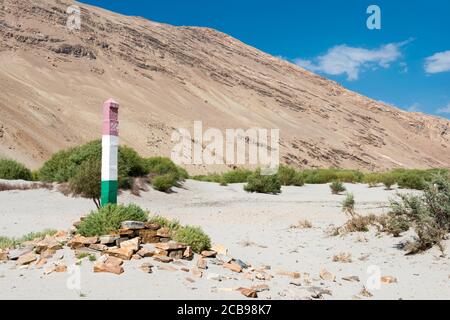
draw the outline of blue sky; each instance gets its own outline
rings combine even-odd
[[[91,4],[128,15],[142,16],[151,20],[177,25],[189,25],[211,27],[231,35],[246,43],[273,55],[282,57],[338,82],[346,87],[378,100],[409,110],[422,112],[450,118],[450,0],[318,0],[314,1],[286,0],[273,1],[263,0],[176,0],[154,1],[122,0],[83,0],[82,2]],[[368,30],[366,22],[370,15],[366,13],[368,6],[375,4],[381,9],[381,30]]]

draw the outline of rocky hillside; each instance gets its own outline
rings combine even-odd
[[[0,155],[18,159],[35,168],[57,150],[101,137],[101,104],[111,96],[121,103],[121,141],[135,148],[145,155],[170,154],[170,136],[175,127],[192,127],[194,120],[203,120],[204,127],[231,128],[245,128],[256,127],[280,129],[282,161],[299,167],[338,167],[378,170],[395,167],[450,167],[450,122],[440,118],[402,111],[347,90],[335,83],[251,47],[227,35],[211,29],[192,27],[177,27],[113,13],[105,10],[65,0],[1,0],[0,6]],[[81,6],[81,30],[70,31],[66,26],[68,6],[74,4]],[[212,168],[196,167],[194,171],[206,171]]]

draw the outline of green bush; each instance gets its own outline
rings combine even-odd
[[[339,194],[346,191],[346,189],[344,185],[341,181],[333,181],[330,185],[330,187],[332,194],[338,195]]]
[[[70,179],[70,183],[69,184],[71,193],[76,196],[79,196],[93,200],[98,209],[100,208],[101,188],[101,160],[94,158],[86,161],[81,164],[77,172],[74,177]]]
[[[215,173],[211,173],[213,174],[203,175],[197,175],[192,178],[197,181],[207,182],[220,183],[224,183],[224,181],[222,179],[222,175]]]
[[[150,223],[154,223],[158,224],[162,227],[166,227],[173,231],[176,230],[178,230],[181,226],[178,220],[170,220],[164,217],[157,215],[156,216],[152,216],[148,221]]]
[[[423,194],[421,195],[399,195],[400,201],[393,201],[391,204],[392,213],[395,217],[404,219],[404,224],[409,223],[414,229],[417,235],[417,240],[408,247],[409,253],[415,253],[426,250],[437,244],[442,251],[444,251],[442,241],[450,230],[450,179],[448,175],[436,175],[431,181],[426,183]]]
[[[370,188],[376,187],[382,181],[382,177],[380,174],[376,173],[369,173],[364,176],[363,182],[369,185]]]
[[[277,175],[281,185],[286,186],[303,186],[305,183],[303,175],[299,172],[298,172],[293,168],[286,166],[280,166]]]
[[[355,170],[333,169],[316,169],[314,170],[303,170],[302,174],[306,183],[311,184],[324,184],[329,183],[334,181],[338,181],[348,183],[354,183],[363,182],[364,174],[360,172]]]
[[[353,194],[352,193],[348,193],[342,204],[342,211],[352,216],[355,214],[355,199]]]
[[[84,145],[66,150],[61,151],[53,155],[43,166],[38,172],[38,176],[41,181],[52,182],[67,182],[76,175],[83,163],[92,160],[97,160],[101,162],[102,144],[100,140],[95,140]],[[145,175],[146,173],[142,158],[131,148],[124,146],[119,146],[118,165],[118,173],[119,187],[127,189],[131,186],[131,178]]]
[[[394,237],[398,237],[403,233],[409,230],[410,228],[410,222],[407,218],[402,215],[400,215],[388,214],[385,219],[383,223],[383,227],[384,227],[383,231],[393,235]]]
[[[229,171],[221,175],[220,183],[230,184],[239,183],[246,183],[251,175],[253,174],[253,172],[249,170],[243,169],[234,169],[236,170]]]
[[[393,185],[395,185],[397,180],[395,175],[391,173],[384,173],[386,174],[382,174],[381,182],[383,183],[387,190],[391,190]]]
[[[13,160],[5,159],[0,159],[0,179],[11,180],[24,180],[31,181],[32,179],[32,175],[31,171],[22,164],[17,162]]]
[[[209,250],[211,246],[211,241],[209,236],[203,232],[203,230],[199,227],[186,226],[182,227],[175,232],[174,240],[180,243],[187,244],[185,245],[191,246],[192,250],[197,253],[200,253],[205,250]]]
[[[172,187],[176,185],[177,185],[177,181],[176,177],[172,174],[163,174],[165,175],[158,176],[152,179],[152,185],[155,190],[163,192],[170,192]]]
[[[150,158],[143,159],[144,167],[146,172],[152,175],[156,175],[158,176],[162,175],[171,174],[177,178],[181,178],[181,176],[186,174],[168,158],[162,157],[152,157]]]
[[[220,183],[222,185],[226,185],[236,183],[244,183],[248,182],[249,177],[254,173],[250,170],[244,169],[234,169],[236,170],[229,171],[222,174],[213,173],[206,175],[198,175],[193,177],[194,180],[206,182]]]
[[[111,233],[120,229],[122,221],[142,221],[144,222],[148,220],[148,213],[137,206],[132,204],[127,206],[121,205],[108,205],[99,209],[98,211],[92,212],[81,222],[77,229],[77,233],[83,236],[99,236]]]
[[[281,193],[281,184],[277,176],[278,175],[272,175],[266,176],[262,175],[259,168],[256,172],[249,177],[248,182],[244,187],[244,191],[251,192],[270,194],[277,194]]]

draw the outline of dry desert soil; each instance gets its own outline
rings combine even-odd
[[[187,180],[182,188],[176,188],[174,193],[166,194],[151,190],[138,197],[125,192],[120,196],[120,203],[135,203],[155,214],[180,220],[183,224],[200,225],[211,237],[213,242],[227,247],[231,256],[240,259],[256,268],[270,267],[266,272],[274,277],[268,280],[246,279],[243,273],[238,274],[211,263],[201,279],[193,278],[194,282],[186,280],[192,274],[181,271],[182,265],[172,263],[168,268],[150,258],[126,262],[123,275],[93,273],[93,263],[86,259],[81,264],[81,289],[69,289],[73,273],[53,273],[45,276],[43,270],[32,267],[25,269],[17,268],[13,262],[0,264],[0,299],[229,299],[245,299],[235,288],[267,285],[269,290],[258,293],[261,299],[447,299],[450,295],[450,262],[448,249],[444,258],[436,248],[419,255],[407,256],[397,245],[410,238],[412,234],[397,238],[376,232],[354,233],[343,236],[331,236],[326,233],[331,226],[341,226],[348,219],[341,211],[342,195],[332,195],[328,185],[307,185],[303,187],[283,187],[283,193],[278,196],[246,193],[240,184],[221,186],[217,184]],[[28,232],[50,228],[68,230],[74,222],[94,208],[90,200],[69,198],[55,191],[33,190],[0,192],[1,213],[0,235],[19,237]],[[389,199],[394,198],[397,192],[414,192],[406,190],[385,191],[382,187],[370,188],[362,184],[348,184],[347,189],[355,194],[358,212],[362,214],[386,214]],[[369,289],[370,297],[361,293],[364,286],[370,288],[369,278],[373,271],[373,265],[384,276],[395,278],[396,283],[384,284],[378,289]],[[63,249],[57,254],[69,267],[75,264],[73,251]],[[351,254],[351,263],[333,262],[333,256],[342,253]],[[155,266],[153,274],[143,273],[138,267],[145,262],[150,262]],[[313,223],[310,229],[290,228],[304,218]],[[335,277],[334,281],[321,279],[320,273],[324,268]],[[302,275],[299,279],[283,276],[280,272],[297,272]],[[196,256],[193,261],[183,261],[184,267],[191,268],[196,262]],[[358,277],[359,281],[343,280],[352,276]]]

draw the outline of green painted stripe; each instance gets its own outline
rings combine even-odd
[[[106,206],[108,204],[117,204],[118,186],[118,181],[116,180],[114,181],[102,181],[101,184],[101,204],[102,206]]]

